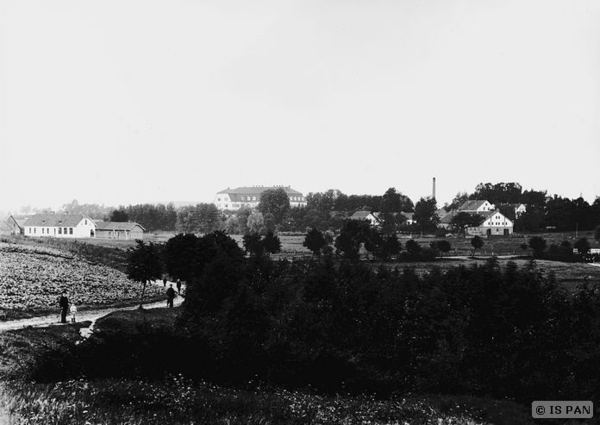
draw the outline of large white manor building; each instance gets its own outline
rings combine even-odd
[[[260,201],[262,193],[269,189],[273,189],[282,188],[288,196],[291,207],[298,207],[307,205],[306,199],[301,192],[293,189],[289,186],[254,186],[250,187],[238,187],[233,189],[228,188],[217,193],[215,197],[214,203],[219,210],[236,210],[242,207],[256,208]]]

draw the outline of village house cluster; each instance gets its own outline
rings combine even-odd
[[[437,214],[440,220],[438,226],[444,229],[451,230],[451,222],[453,217],[460,212],[481,215],[484,221],[478,226],[465,228],[465,234],[472,236],[509,236],[513,234],[514,222],[501,213],[495,206],[486,200],[470,200],[463,203],[459,208],[449,211],[442,209],[437,210]],[[378,212],[363,211],[357,211],[349,218],[357,220],[368,220],[373,226],[377,226],[381,225],[380,216]],[[415,223],[414,213],[408,212],[401,213],[405,218],[404,224],[411,225]],[[517,204],[513,206],[517,217],[526,211],[526,206],[523,204]]]
[[[83,214],[53,213],[44,213],[24,217],[16,216],[10,216],[7,223],[10,230],[11,234],[33,237],[78,238],[96,238],[122,240],[143,239],[143,235],[145,230],[140,224],[133,222],[109,222],[93,220],[89,217]]]

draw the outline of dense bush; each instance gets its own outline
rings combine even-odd
[[[600,333],[588,329],[600,329],[600,294],[587,287],[573,296],[563,291],[551,276],[546,276],[533,264],[520,270],[513,262],[503,272],[493,259],[484,266],[458,267],[443,274],[437,268],[421,278],[410,269],[401,270],[382,267],[376,270],[364,264],[347,261],[336,263],[328,255],[318,260],[273,262],[265,258],[232,263],[225,255],[206,267],[198,283],[190,286],[179,326],[211,359],[203,364],[194,361],[193,371],[201,375],[216,369],[220,380],[236,382],[254,377],[289,385],[313,385],[325,390],[345,390],[408,391],[486,394],[527,400],[561,396],[570,399],[597,397],[598,377],[588,373],[600,360],[600,341]]]

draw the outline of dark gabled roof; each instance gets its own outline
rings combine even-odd
[[[349,217],[350,219],[357,220],[367,219],[368,215],[373,215],[374,218],[379,221],[379,214],[375,212],[376,213],[373,213],[369,211],[363,211],[357,211]]]
[[[459,208],[458,207],[459,211],[475,211],[480,207],[487,201],[485,200],[471,200],[464,202]]]
[[[103,230],[110,231],[116,230],[117,231],[131,231],[136,227],[140,227],[145,232],[145,228],[139,224],[135,222],[98,222],[96,228],[98,232]]]
[[[76,227],[82,220],[86,219],[90,220],[94,224],[96,223],[90,218],[82,214],[58,214],[49,213],[45,214],[36,214],[28,218],[22,226],[32,226],[39,227],[43,226],[50,227]]]

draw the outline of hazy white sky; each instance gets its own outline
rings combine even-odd
[[[382,194],[391,186],[416,200],[431,193],[431,178],[437,177],[437,203],[449,202],[458,191],[473,191],[477,182],[520,182],[526,190],[532,188],[573,198],[581,194],[591,203],[600,193],[600,5],[597,0],[462,0],[374,0],[172,1],[0,0],[0,211],[25,205],[57,207],[72,200],[109,205],[183,200],[211,202],[216,192],[229,186],[285,184],[305,193],[337,188],[348,194]]]

